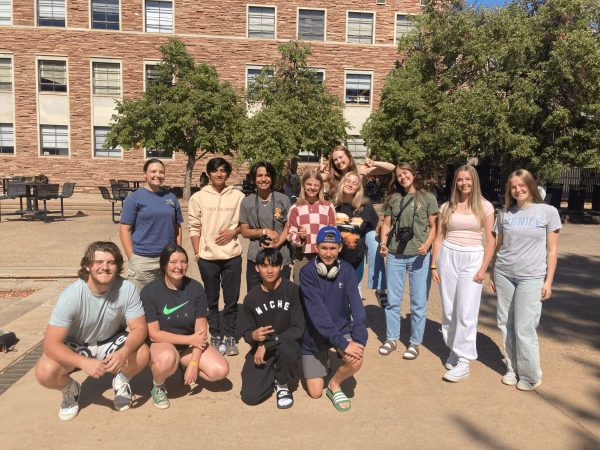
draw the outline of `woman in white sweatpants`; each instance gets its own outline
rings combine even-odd
[[[477,173],[473,166],[460,166],[455,173],[452,191],[449,201],[443,204],[439,210],[437,233],[432,252],[431,267],[433,280],[439,283],[443,314],[442,323],[442,332],[445,343],[451,350],[450,355],[445,365],[448,370],[443,378],[454,383],[469,377],[469,362],[477,358],[476,342],[477,326],[482,288],[486,271],[494,252],[495,241],[492,234],[494,219],[494,207],[482,197]],[[486,248],[482,247],[482,238],[484,229],[486,234]]]

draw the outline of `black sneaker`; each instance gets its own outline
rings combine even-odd
[[[219,350],[219,345],[221,344],[221,340],[220,336],[211,336],[210,341],[210,345],[214,347],[215,349]]]

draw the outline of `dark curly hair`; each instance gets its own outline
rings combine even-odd
[[[78,273],[78,277],[84,281],[87,282],[89,278],[89,272],[87,269],[93,265],[95,253],[97,251],[109,253],[114,257],[116,268],[117,266],[117,275],[121,274],[123,270],[124,260],[122,254],[117,245],[112,242],[106,241],[97,241],[89,245],[80,263],[81,267]]]

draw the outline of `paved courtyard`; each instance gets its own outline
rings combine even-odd
[[[78,371],[73,377],[83,382],[80,416],[70,422],[61,422],[57,417],[61,396],[38,385],[31,370],[0,397],[2,416],[0,447],[4,449],[59,448],[187,448],[207,446],[213,448],[341,448],[476,449],[487,448],[507,450],[534,449],[600,449],[600,237],[599,226],[565,225],[560,236],[558,269],[551,299],[545,303],[539,329],[543,383],[535,392],[520,392],[499,382],[504,370],[500,333],[495,324],[496,299],[484,288],[478,332],[479,359],[471,364],[471,378],[456,384],[443,382],[444,362],[448,355],[440,332],[441,306],[437,285],[432,285],[427,316],[427,326],[421,354],[416,361],[404,361],[400,350],[384,358],[376,351],[385,336],[385,319],[372,294],[363,284],[369,339],[362,371],[342,386],[354,403],[348,414],[337,413],[328,399],[310,400],[299,376],[294,384],[295,407],[285,411],[277,410],[274,397],[255,407],[244,406],[239,397],[243,356],[249,347],[242,340],[239,345],[242,356],[229,357],[230,375],[218,383],[201,382],[193,388],[181,384],[179,371],[166,382],[172,408],[162,411],[153,407],[150,400],[151,376],[147,368],[131,382],[136,398],[132,410],[119,414],[112,409],[111,376],[95,380]],[[63,272],[76,269],[85,248],[92,240],[107,239],[119,244],[118,229],[107,216],[83,216],[49,224],[3,220],[0,224],[0,277],[7,273]],[[15,331],[22,340],[17,346],[19,353],[0,354],[0,371],[41,340],[54,303],[68,281],[0,280],[0,289],[37,290],[35,294],[24,299],[0,303],[0,328]],[[408,300],[404,302],[401,339],[406,346],[410,331]],[[199,280],[198,268],[192,264],[188,275]],[[184,247],[191,252],[188,234],[184,225]],[[240,305],[246,289],[243,282]]]

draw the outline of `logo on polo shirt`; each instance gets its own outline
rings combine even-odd
[[[341,289],[343,286],[343,282],[339,282],[339,288]]]
[[[174,200],[168,199],[165,200],[167,205],[174,207],[175,207],[175,205],[173,201]]]

